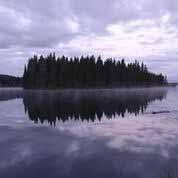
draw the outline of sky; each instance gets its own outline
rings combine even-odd
[[[23,72],[24,66],[27,62],[29,58],[35,54],[47,54],[54,51],[58,55],[78,56],[85,55],[101,55],[103,58],[112,57],[119,59],[124,58],[129,62],[136,60],[143,62],[148,66],[149,70],[158,73],[162,73],[167,76],[169,81],[178,81],[178,0],[89,0],[0,0],[0,73],[21,76]]]

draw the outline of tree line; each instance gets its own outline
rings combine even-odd
[[[100,56],[96,57],[94,55],[90,56],[86,56],[76,57],[71,58],[64,56],[60,57],[56,57],[55,53],[52,53],[44,57],[43,55],[39,56],[36,55],[29,59],[28,63],[29,64],[25,65],[23,77],[23,87],[28,89],[39,88],[75,88],[113,87],[125,86],[150,85],[163,85],[167,83],[167,79],[161,74],[155,74],[149,71],[148,70],[146,65],[137,61],[130,63],[126,64],[125,59],[117,60],[110,58],[103,60]]]
[[[18,87],[22,86],[22,78],[21,77],[17,77],[13,76],[0,74],[0,87]]]

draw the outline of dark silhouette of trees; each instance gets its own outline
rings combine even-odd
[[[21,87],[22,85],[22,78],[8,75],[4,75],[0,74],[0,87]]]
[[[70,58],[64,56],[60,57],[56,57],[55,53],[54,53],[44,57],[41,54],[41,57],[35,56],[29,59],[28,65],[24,67],[23,82],[23,87],[28,89],[29,88],[73,88],[106,87],[133,86],[148,85],[162,85],[167,84],[167,79],[161,74],[157,75],[148,71],[147,67],[142,62],[141,64],[137,61],[130,63],[126,64],[125,60],[117,61],[111,58],[105,60],[105,61],[100,58],[102,57],[89,56],[83,57],[85,56]]]

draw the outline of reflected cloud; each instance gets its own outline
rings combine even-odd
[[[68,125],[62,125],[58,124],[57,127],[60,131],[67,131],[71,133],[79,138],[86,138],[89,140],[94,140],[99,137],[100,138],[107,138],[107,146],[113,149],[119,150],[123,150],[131,152],[148,154],[152,153],[157,154],[162,156],[166,159],[170,158],[170,150],[178,145],[177,141],[178,133],[177,129],[178,121],[166,114],[162,115],[161,114],[153,117],[150,113],[149,115],[142,115],[136,117],[132,115],[128,116],[127,119],[112,120],[108,121],[109,120],[104,120],[102,124],[84,124],[72,125],[66,124]],[[168,119],[169,116],[169,121]]]
[[[168,92],[166,88],[150,88],[146,89],[94,90],[81,91],[75,90],[55,91],[26,91],[21,93],[20,99],[16,100],[8,100],[16,98],[15,95],[7,94],[8,101],[4,102],[4,95],[0,104],[1,121],[0,124],[0,177],[19,177],[34,178],[43,177],[88,178],[108,177],[113,178],[117,177],[130,178],[145,178],[166,177],[169,173],[173,178],[178,176],[177,168],[178,164],[177,151],[178,153],[178,132],[177,128],[178,122],[177,111],[172,111],[178,106],[177,97],[177,89],[171,87]],[[153,114],[149,111],[156,111],[161,109],[172,110],[168,113]],[[23,119],[29,121],[23,124],[15,123],[17,119]],[[103,112],[100,121],[97,117],[98,110]],[[24,105],[27,113],[25,118],[23,109]],[[3,127],[4,117],[8,121]],[[48,125],[55,122],[55,128]],[[65,123],[59,118],[59,122],[57,117],[64,118]],[[95,120],[91,120],[92,115],[95,115]],[[119,113],[125,111],[123,116]],[[79,119],[75,120],[77,113]],[[83,116],[83,122],[82,122],[81,116]],[[33,124],[38,121],[39,124]],[[167,96],[167,100],[163,99]],[[28,115],[31,116],[29,120]]]

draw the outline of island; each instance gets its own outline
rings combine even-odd
[[[29,60],[27,65],[25,65],[23,77],[23,88],[28,89],[45,89],[68,88],[89,88],[112,87],[135,86],[152,86],[163,85],[167,84],[167,78],[161,74],[155,74],[149,71],[144,63],[140,63],[136,60],[132,63],[126,63],[124,59],[118,60],[111,58],[106,59],[102,59],[101,56],[95,57],[94,55],[90,56],[72,57],[74,58],[64,56],[56,57],[55,53],[51,53],[44,57],[43,55],[39,56],[35,55],[31,58]]]

